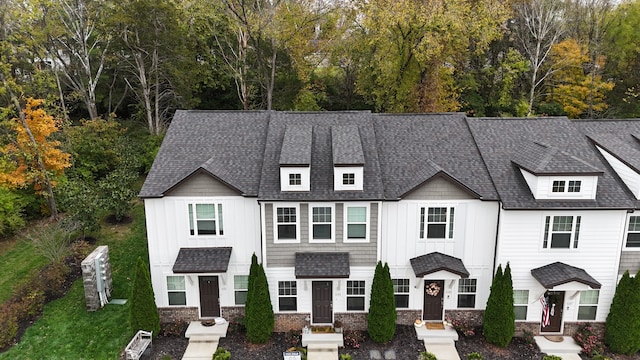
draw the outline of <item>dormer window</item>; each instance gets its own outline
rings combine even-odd
[[[332,149],[334,172],[334,191],[362,191],[364,187],[364,180],[363,176],[365,159],[358,127],[354,125],[348,125],[346,126],[332,126],[331,130],[332,142]]]
[[[289,174],[289,185],[292,186],[300,186],[302,183],[302,175],[299,173],[293,173]]]
[[[565,181],[554,181],[553,184],[552,188],[552,192],[556,193],[565,191]]]
[[[292,125],[286,127],[279,161],[280,169],[280,189],[284,192],[293,192],[310,191],[310,172],[312,139],[312,127],[303,125]]]
[[[572,180],[568,181],[562,180],[554,180],[552,186],[552,193],[562,193],[566,192],[571,193],[579,193],[581,190],[582,180]]]
[[[344,173],[343,176],[343,185],[355,185],[355,173]]]

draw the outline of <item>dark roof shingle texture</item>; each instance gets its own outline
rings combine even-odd
[[[457,258],[437,252],[433,252],[409,260],[416,276],[417,277],[421,277],[439,271],[446,271],[460,276],[463,278],[468,278],[470,274],[464,265],[461,259]]]
[[[593,289],[601,289],[601,284],[587,273],[584,269],[571,266],[561,262],[556,262],[531,270],[532,276],[542,285],[547,289],[551,289],[556,286],[575,281],[587,285]]]
[[[198,248],[181,248],[174,264],[173,269],[173,273],[223,273],[227,271],[228,266],[232,249],[231,247],[202,247]]]
[[[296,278],[348,278],[350,274],[349,257],[349,253],[345,252],[297,252],[295,255],[295,274]]]

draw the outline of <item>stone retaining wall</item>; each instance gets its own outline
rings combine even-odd
[[[108,246],[99,246],[81,262],[81,266],[86,306],[87,311],[95,311],[101,308],[100,296],[98,290],[98,283],[95,259],[99,257],[103,257],[104,271],[104,277],[103,282],[105,289],[107,302],[112,290],[112,281],[110,259],[109,257]]]

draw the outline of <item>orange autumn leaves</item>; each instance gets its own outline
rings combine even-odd
[[[59,131],[58,124],[56,120],[40,107],[43,101],[38,99],[28,98],[23,111],[27,129],[20,118],[15,118],[10,121],[9,125],[15,137],[11,139],[12,141],[0,148],[0,185],[13,189],[32,185],[37,193],[44,193],[46,186],[46,177],[41,169],[44,168],[54,178],[62,174],[65,168],[71,166],[70,155],[61,150],[59,141],[51,139],[51,135]],[[51,179],[51,186],[55,185],[55,181]],[[42,161],[42,167],[38,162]],[[29,134],[30,130],[33,140]]]

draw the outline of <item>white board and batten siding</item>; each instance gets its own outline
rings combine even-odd
[[[496,263],[504,266],[509,262],[511,270],[514,290],[529,290],[529,299],[527,315],[527,321],[540,321],[541,307],[539,300],[546,290],[531,274],[531,270],[556,262],[560,262],[583,269],[603,286],[600,290],[596,321],[605,321],[617,282],[617,275],[625,223],[626,210],[574,210],[552,211],[526,210],[502,210],[500,217]],[[546,216],[581,216],[581,223],[577,248],[563,249],[555,249],[543,248],[543,242]],[[581,287],[574,283],[558,287],[554,290],[566,290],[563,321],[577,321],[577,314],[580,297],[577,289]],[[589,289],[584,285],[583,290]]]
[[[227,273],[205,274],[192,274],[186,276],[186,284],[187,306],[197,306],[199,302],[198,275],[214,275],[219,277],[220,295],[221,306],[233,306],[235,302],[234,297],[234,275],[248,275],[251,257],[254,252],[258,255],[260,261],[260,207],[255,199],[242,197],[232,192],[225,186],[214,181],[215,186],[211,186],[211,177],[197,176],[162,198],[149,198],[144,200],[147,225],[147,230],[151,276],[156,298],[156,304],[160,307],[168,306],[168,298],[166,286],[166,276],[173,275],[172,268],[180,248],[207,247],[233,247]],[[222,204],[224,234],[216,236],[191,236],[190,232],[188,204],[209,203]]]
[[[410,263],[410,259],[433,252],[439,252],[461,259],[470,274],[470,278],[477,279],[476,309],[485,309],[492,277],[493,256],[497,229],[498,201],[483,201],[472,198],[469,194],[445,179],[437,178],[412,192],[402,200],[397,202],[385,202],[382,206],[381,229],[381,260],[389,264],[392,278],[406,278],[411,279],[409,307],[413,309],[422,309],[422,301],[424,282],[422,278],[416,278]],[[437,239],[420,238],[420,212],[422,207],[441,207],[454,208],[453,238]],[[457,288],[457,280],[446,282],[447,292],[445,298],[445,309],[456,308]],[[435,279],[432,275],[428,278]]]
[[[598,146],[596,147],[606,160],[612,167],[617,174],[623,181],[628,188],[632,192],[636,199],[640,199],[640,174],[611,154],[609,152]]]

